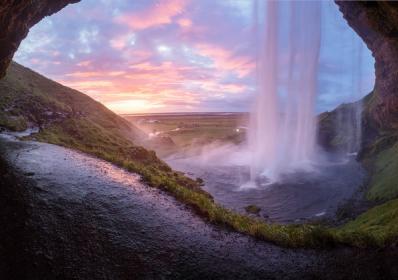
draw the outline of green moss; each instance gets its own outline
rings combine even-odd
[[[377,154],[373,169],[374,169],[368,193],[367,194],[367,198],[373,200],[384,200],[396,198],[398,195],[398,141],[395,145]]]
[[[334,233],[336,240],[340,242],[362,247],[371,246],[383,247],[398,241],[398,198],[378,206],[374,207],[358,217],[353,221],[348,223],[340,228],[336,229]]]

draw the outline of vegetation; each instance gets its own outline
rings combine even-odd
[[[183,118],[177,114],[155,114],[133,115],[125,115],[126,119],[147,133],[157,133],[158,135],[148,146],[157,151],[160,155],[165,156],[178,152],[200,150],[204,145],[216,142],[226,142],[238,144],[242,142],[245,138],[246,129],[244,128],[247,124],[247,114],[243,113],[236,113],[222,114],[213,113],[209,114],[184,114]],[[156,139],[166,138],[171,139],[168,141],[156,141]]]
[[[240,232],[248,234],[286,246],[318,246],[333,239],[327,231],[315,225],[285,225],[267,224],[260,220],[233,212],[215,203],[209,194],[200,189],[201,179],[193,180],[173,170],[156,156],[155,152],[147,150],[139,145],[143,140],[143,133],[130,123],[83,94],[54,82],[17,64],[13,63],[8,70],[7,76],[0,81],[0,105],[3,113],[10,117],[24,118],[26,122],[40,127],[39,133],[30,136],[30,138],[67,147],[97,156],[141,175],[143,180],[151,186],[159,188],[170,193],[177,199],[189,205],[196,211],[211,222],[227,226]]]
[[[257,214],[255,215],[259,214],[260,210],[261,212],[261,208],[255,205],[249,205],[245,207],[246,212],[252,214]]]
[[[1,112],[0,113],[0,127],[13,131],[23,131],[27,129],[27,123],[25,119],[23,117],[19,116],[8,116],[5,114]]]
[[[194,181],[177,172],[173,172],[167,165],[157,158],[155,153],[136,146],[124,146],[117,143],[112,144],[103,139],[103,133],[97,131],[89,124],[82,121],[68,120],[59,125],[54,125],[43,130],[38,134],[34,136],[37,140],[64,146],[82,151],[96,156],[118,165],[130,171],[140,174],[143,180],[151,186],[164,190],[170,193],[177,199],[192,207],[197,212],[211,222],[230,227],[236,231],[244,233],[285,246],[296,247],[308,246],[313,247],[333,243],[333,238],[327,230],[315,225],[288,225],[266,224],[264,221],[236,213],[215,203],[210,195],[200,189],[200,180]]]
[[[21,130],[29,125],[40,126],[40,132],[31,136],[37,140],[64,146],[97,156],[141,175],[143,180],[149,185],[167,191],[177,199],[185,203],[211,222],[229,227],[237,231],[284,246],[297,247],[309,247],[330,246],[337,242],[359,246],[370,245],[385,246],[398,236],[397,218],[398,201],[394,200],[370,210],[344,226],[332,229],[317,224],[283,225],[266,223],[262,220],[233,212],[215,203],[211,197],[200,188],[201,180],[193,180],[173,170],[156,156],[155,152],[147,150],[140,145],[143,141],[143,133],[129,122],[113,113],[99,103],[80,93],[45,78],[13,62],[9,69],[7,76],[0,81],[0,126],[15,130]],[[397,165],[391,150],[396,156],[397,148],[396,144],[388,151],[380,153],[376,165],[379,171],[383,173],[381,179],[375,176],[371,193],[376,196],[386,192],[393,188],[394,174]],[[255,206],[250,206],[249,211],[258,212]],[[389,197],[396,195],[396,191],[391,191]],[[388,183],[381,183],[385,178]],[[10,120],[16,121],[10,125]]]
[[[374,164],[373,169],[373,174],[367,194],[367,198],[371,200],[387,200],[392,199],[398,197],[398,140],[393,146],[384,150],[377,154]]]
[[[398,241],[398,199],[395,199],[378,206],[374,207],[358,217],[355,220],[350,222],[336,230],[335,229],[334,235],[337,241],[348,244],[361,247],[373,246],[378,247],[383,247],[394,244]]]

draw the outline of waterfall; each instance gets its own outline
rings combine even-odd
[[[342,144],[342,152],[349,154],[355,154],[361,149],[362,130],[362,102],[361,98],[363,94],[362,79],[362,65],[363,43],[355,39],[356,34],[352,35],[350,54],[350,60],[346,62],[342,61],[341,64],[350,69],[354,69],[349,74],[351,79],[351,83],[347,88],[350,103],[339,106],[337,113],[337,118],[335,126],[335,133]]]
[[[251,113],[248,141],[251,154],[251,183],[255,182],[260,177],[265,177],[272,181],[277,180],[282,173],[297,169],[308,167],[313,159],[315,151],[316,124],[315,119],[315,102],[317,90],[317,78],[321,28],[321,6],[320,2],[293,1],[289,2],[267,1],[263,7],[263,1],[259,1],[256,5],[256,31],[258,49],[257,54],[257,96],[254,107]]]

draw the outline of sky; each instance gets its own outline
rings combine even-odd
[[[56,14],[46,18],[32,28],[14,57],[17,62],[67,86],[74,88],[99,101],[112,110],[120,114],[151,112],[234,112],[249,111],[255,99],[256,48],[254,10],[254,0],[84,0],[79,3],[68,6]],[[351,30],[332,1],[324,1],[322,5],[322,33],[318,80],[317,113],[332,109],[341,103],[355,100],[371,91],[374,81],[374,59],[359,37]]]

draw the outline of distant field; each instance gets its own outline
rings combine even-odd
[[[248,113],[178,113],[174,114],[157,114],[123,115],[123,117],[130,121],[151,136],[152,140],[151,146],[160,153],[167,154],[177,151],[183,151],[184,149],[202,146],[210,143],[216,141],[239,143],[244,141],[245,137],[248,120]]]

